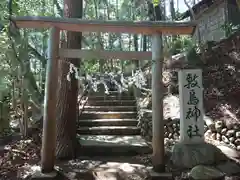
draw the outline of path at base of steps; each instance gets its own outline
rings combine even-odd
[[[108,157],[96,156],[92,157],[86,156],[82,156],[84,157],[80,157],[76,160],[67,161],[58,163],[57,166],[59,166],[64,174],[64,176],[72,180],[143,180],[162,179],[160,180],[168,179],[172,179],[172,174],[166,173],[154,173],[151,169],[151,167],[142,162],[139,161],[131,157],[115,156]]]

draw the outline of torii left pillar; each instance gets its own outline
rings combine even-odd
[[[152,142],[153,154],[152,158],[153,170],[157,172],[163,172],[165,171],[164,152],[164,130],[163,109],[163,91],[162,72],[164,56],[163,55],[162,34],[163,33],[158,33],[160,34],[156,34],[152,35],[152,61],[153,59],[152,68]]]
[[[44,105],[43,130],[42,144],[41,165],[41,169],[42,173],[49,173],[54,172],[55,157],[56,139],[56,111],[57,95],[56,90],[57,92],[58,78],[58,69],[59,49],[60,33],[60,29],[53,27],[50,31],[50,35],[48,56],[46,78],[45,94]]]

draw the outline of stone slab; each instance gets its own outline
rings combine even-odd
[[[136,135],[140,135],[140,128],[139,128],[135,126],[99,126],[95,127],[82,127],[78,128],[77,132],[82,135],[132,135],[132,136]]]
[[[137,116],[137,112],[132,111],[131,113],[131,111],[129,112],[130,111],[125,112],[119,111],[121,112],[115,112],[107,111],[109,112],[103,111],[104,112],[94,111],[83,111],[81,115],[80,114],[80,119],[113,119],[130,118],[136,118]]]
[[[136,106],[136,101],[134,100],[104,100],[100,101],[97,101],[87,102],[87,105],[96,106]]]
[[[152,151],[150,147],[148,145],[145,140],[143,140],[141,136],[111,136],[113,135],[108,136],[104,135],[86,136],[80,135],[80,143],[82,146],[82,150],[81,154],[92,155],[102,155],[106,156],[119,155],[126,155],[124,156],[142,154],[147,153],[151,153]]]
[[[85,127],[102,126],[137,126],[137,125],[139,121],[135,119],[85,119],[83,120],[79,120],[79,122],[78,122],[80,127]]]
[[[144,139],[140,136],[126,136],[102,135],[81,135],[79,136],[81,145],[87,146],[90,145],[94,145],[111,146],[122,146],[122,145],[126,146],[126,145],[130,146],[145,147],[143,146],[148,147],[148,145]]]
[[[105,112],[112,111],[116,111],[120,112],[125,111],[136,111],[137,109],[137,107],[135,106],[84,106],[84,110],[89,111],[107,111]]]

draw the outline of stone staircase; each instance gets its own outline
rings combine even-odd
[[[136,119],[137,117],[137,113],[136,102],[133,96],[131,96],[125,93],[119,95],[118,92],[112,91],[109,95],[99,96],[99,93],[92,93],[88,96],[88,100],[80,117],[79,124],[78,133],[81,145],[83,150],[82,154],[97,155],[132,155],[146,153],[150,153],[151,150],[145,141],[140,135],[140,130],[137,126],[138,122]]]

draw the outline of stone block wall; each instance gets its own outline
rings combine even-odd
[[[199,21],[199,25],[198,26],[200,33],[201,42],[204,43],[208,41],[218,41],[224,38],[225,38],[225,31],[221,26],[225,24],[227,18],[226,15],[226,9],[227,9],[225,4],[224,2],[218,5],[214,5],[214,7],[210,8],[202,13],[196,17],[196,20]],[[193,36],[196,41],[197,35],[197,31],[195,31],[194,36]]]

